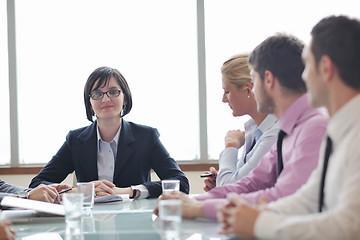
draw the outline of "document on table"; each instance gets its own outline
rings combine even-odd
[[[106,195],[108,196],[99,197],[94,199],[94,203],[107,203],[120,201],[124,201],[129,200],[129,195],[127,194],[121,194],[117,195]]]
[[[35,234],[28,236],[22,238],[22,240],[46,240],[50,239],[55,240],[63,240],[63,238],[58,234],[60,233],[48,232],[46,233],[41,233]]]
[[[5,196],[1,202],[1,205],[5,207],[11,207],[24,209],[35,210],[41,212],[47,213],[64,216],[65,215],[65,211],[63,206],[59,204],[56,204],[38,201],[28,199],[24,199],[13,197]]]
[[[23,218],[29,218],[34,217],[38,215],[38,212],[34,210],[2,210],[0,214],[0,220],[4,219],[8,219],[8,220],[12,219]]]

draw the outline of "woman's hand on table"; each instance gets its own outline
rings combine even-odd
[[[116,187],[114,184],[106,180],[99,180],[95,181],[91,181],[95,184],[95,198],[109,195],[120,194],[129,194],[129,197],[132,196],[133,191],[131,187],[123,188]]]
[[[114,184],[106,180],[98,180],[96,181],[91,181],[94,183],[95,195],[96,199],[97,197],[101,197],[103,196],[116,194],[114,190],[115,186]]]

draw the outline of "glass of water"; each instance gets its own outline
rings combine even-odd
[[[84,195],[83,204],[84,210],[89,210],[93,208],[94,204],[95,187],[93,182],[78,182],[77,185],[78,193],[82,193]]]
[[[165,194],[169,193],[173,191],[179,191],[180,187],[180,181],[178,180],[162,180],[162,192]]]
[[[173,199],[175,200],[163,200],[159,201],[159,210],[160,226],[162,239],[170,240],[174,240],[179,239],[181,226],[182,202],[181,200],[177,200]]]
[[[81,220],[83,205],[83,194],[79,193],[65,193],[63,196],[62,200],[62,204],[64,207],[65,212],[66,228],[66,234],[69,235],[80,235],[81,233]]]

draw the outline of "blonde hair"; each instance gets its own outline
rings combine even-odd
[[[250,70],[248,66],[248,61],[249,53],[244,53],[242,54],[238,54],[233,56],[223,63],[222,67],[221,68],[221,72],[223,75],[229,82],[230,83],[235,85],[238,89],[242,89],[246,83],[252,83],[252,80],[250,76]]]

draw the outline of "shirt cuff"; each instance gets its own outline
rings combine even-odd
[[[217,206],[222,205],[226,202],[226,199],[210,199],[205,201],[204,200],[203,210],[206,217],[206,218],[211,219],[217,219]]]
[[[194,197],[195,199],[200,201],[204,201],[208,199],[211,199],[211,197],[210,193],[207,192],[207,193],[200,194]]]
[[[144,199],[148,197],[149,196],[149,192],[146,186],[142,185],[138,185],[134,186],[131,186],[132,189],[136,189],[140,190],[141,193],[140,194],[139,199]]]

